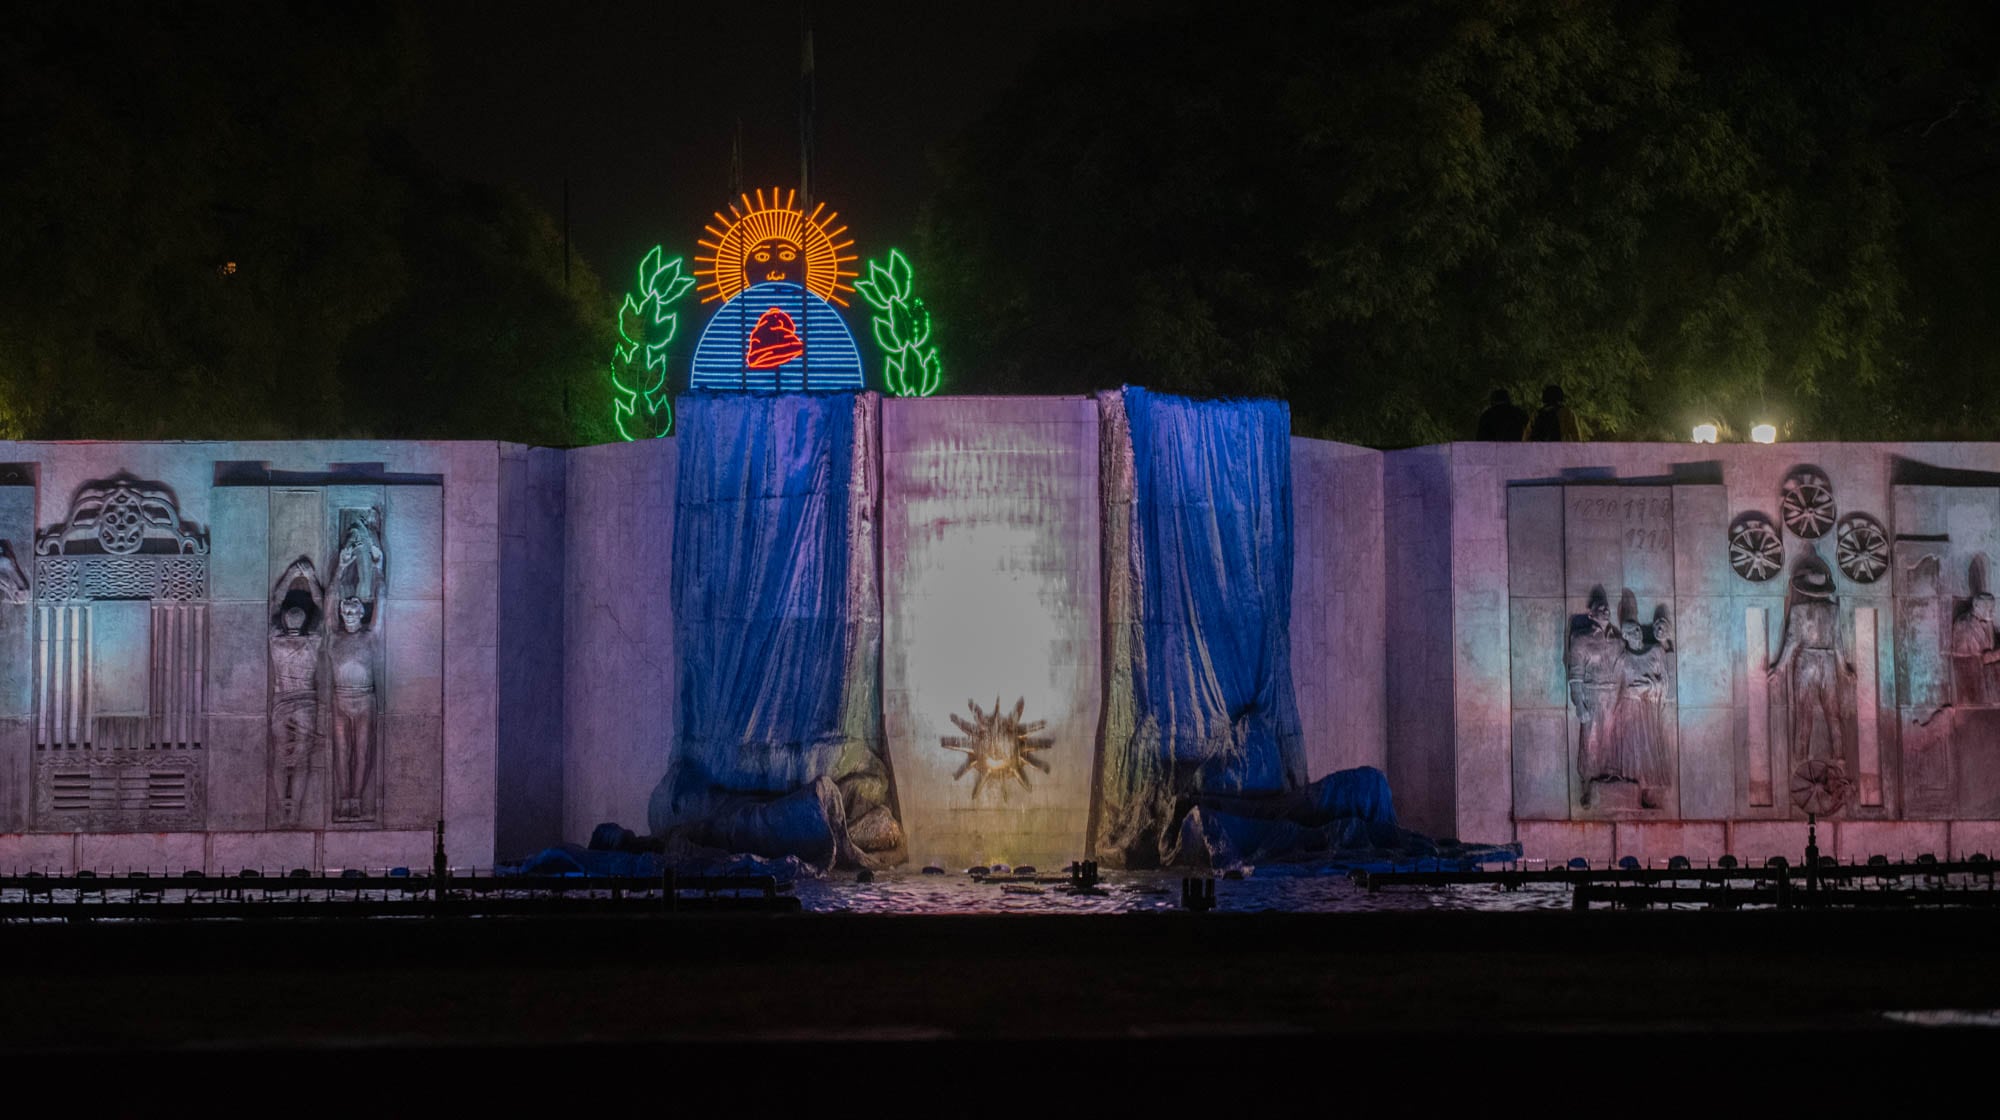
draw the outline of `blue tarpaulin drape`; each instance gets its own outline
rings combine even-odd
[[[1113,665],[1112,689],[1129,689],[1124,725],[1107,733],[1102,836],[1134,860],[1145,861],[1149,848],[1166,845],[1178,804],[1198,795],[1279,794],[1304,784],[1304,765],[1290,663],[1292,536],[1289,413],[1282,401],[1197,401],[1127,388],[1121,397],[1131,448],[1125,594],[1109,604],[1115,625],[1125,627],[1127,666]]]
[[[855,395],[690,395],[681,397],[672,581],[680,692],[673,766],[653,798],[650,824],[657,833],[678,820],[714,811],[729,794],[786,794],[830,774],[844,745],[843,696],[848,658],[849,479],[855,448]]]

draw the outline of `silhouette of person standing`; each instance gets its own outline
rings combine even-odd
[[[1527,413],[1513,403],[1507,390],[1497,388],[1492,391],[1487,409],[1479,417],[1476,437],[1477,441],[1494,441],[1517,442],[1523,439],[1530,419]]]
[[[1528,428],[1526,440],[1540,442],[1575,442],[1581,440],[1580,428],[1572,411],[1566,406],[1564,392],[1558,385],[1545,386],[1541,407]]]

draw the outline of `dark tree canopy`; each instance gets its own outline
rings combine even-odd
[[[942,183],[923,219],[922,257],[957,391],[1071,392],[1131,382],[1183,393],[1286,396],[1300,431],[1386,445],[1465,437],[1494,385],[1532,402],[1546,382],[1559,384],[1598,437],[1682,439],[1693,421],[1779,419],[1794,438],[1991,435],[1997,387],[1984,376],[1984,282],[2000,240],[1986,192],[2000,163],[1993,17],[1985,6],[1794,3],[1569,4],[1466,2],[1328,4],[1265,20],[1221,6],[1189,23],[1053,45],[1007,100],[942,157]]]
[[[0,127],[7,166],[0,170],[0,435],[111,438],[456,435],[563,444],[602,438],[602,359],[609,346],[610,310],[594,278],[576,264],[565,292],[561,240],[551,221],[518,195],[447,182],[409,151],[399,132],[419,85],[423,57],[408,8],[376,3],[102,4],[32,5],[0,25]]]

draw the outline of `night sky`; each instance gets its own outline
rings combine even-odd
[[[752,5],[543,3],[441,0],[423,8],[431,65],[426,103],[412,130],[417,145],[448,172],[479,181],[520,184],[559,216],[565,176],[568,180],[574,250],[614,287],[651,244],[691,255],[704,220],[728,199],[732,133],[742,119],[744,187],[798,185],[799,10],[795,3]],[[1176,11],[1181,5],[1108,0],[1087,4],[1026,0],[1006,5],[954,6],[897,1],[813,5],[816,76],[816,198],[839,210],[863,256],[909,241],[928,185],[930,154],[997,101],[1046,36]]]

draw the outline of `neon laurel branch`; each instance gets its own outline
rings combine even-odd
[[[613,402],[614,423],[623,439],[658,438],[671,433],[674,412],[667,387],[668,349],[677,331],[678,315],[669,309],[694,283],[693,277],[684,273],[682,257],[665,260],[658,244],[647,253],[638,267],[635,291],[625,294],[618,315],[618,340],[609,370],[615,395]]]
[[[931,396],[941,386],[942,370],[938,348],[931,343],[932,319],[922,300],[914,295],[912,266],[901,250],[890,249],[886,265],[872,259],[867,265],[867,277],[855,282],[854,289],[877,311],[872,322],[875,341],[884,355],[883,389],[894,396]]]

